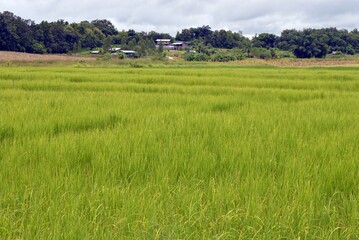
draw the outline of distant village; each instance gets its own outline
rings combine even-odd
[[[164,50],[172,50],[176,51],[189,50],[189,44],[183,41],[173,42],[173,44],[171,39],[156,39],[156,43],[155,48],[158,50],[162,48]],[[118,47],[112,47],[107,50],[113,55],[117,55],[118,53],[122,53],[126,55],[127,57],[132,58],[136,55],[136,51],[132,50],[128,50],[122,49]],[[101,53],[102,52],[98,50],[94,50],[90,52],[91,54],[96,55]],[[194,51],[189,51],[192,52],[196,52]]]

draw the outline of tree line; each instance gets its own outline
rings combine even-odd
[[[118,31],[110,21],[106,20],[83,21],[79,23],[69,23],[63,20],[52,22],[43,21],[38,24],[30,20],[23,19],[7,11],[0,13],[0,50],[34,53],[62,53],[79,52],[84,49],[102,48],[106,51],[113,44],[139,52],[142,56],[152,54],[155,50],[155,40],[159,38],[167,38],[178,41],[186,41],[200,53],[210,55],[213,48],[218,49],[239,49],[242,53],[263,58],[273,57],[277,51],[289,52],[299,58],[324,58],[328,53],[359,54],[359,31],[355,29],[351,31],[334,28],[291,30],[284,30],[279,36],[269,33],[261,33],[250,39],[244,36],[239,32],[234,32],[227,30],[212,30],[210,26],[203,26],[194,28],[182,29],[173,37],[166,33],[148,32],[137,32],[133,30],[124,31]]]
[[[58,53],[60,54],[74,52],[78,52],[84,49],[104,48],[107,49],[114,44],[121,45],[130,49],[136,50],[143,53],[155,48],[154,41],[158,38],[171,38],[170,34],[157,33],[153,31],[148,33],[131,30],[119,32],[110,21],[106,20],[83,21],[79,23],[69,23],[63,20],[59,20],[55,22],[51,22],[43,21],[38,24],[30,20],[26,20],[19,17],[10,12],[5,11],[0,14],[0,50],[34,53]]]
[[[268,33],[263,33],[254,36],[251,40],[245,37],[239,32],[238,33],[224,30],[218,30],[212,31],[208,25],[196,28],[184,29],[180,32],[177,32],[176,39],[186,41],[196,41],[200,40],[207,46],[211,46],[215,48],[224,48],[229,49],[236,48],[240,48],[247,51],[258,48],[265,49],[278,49],[282,51],[287,51],[292,52],[297,58],[320,58],[324,57],[329,53],[340,53],[352,55],[359,53],[359,31],[356,29],[349,31],[344,29],[330,28],[317,29],[291,30],[284,30],[280,36]]]

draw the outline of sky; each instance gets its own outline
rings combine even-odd
[[[114,0],[0,0],[0,12],[9,11],[24,19],[30,19],[38,23],[43,20],[52,21],[63,19],[69,22],[79,22],[84,20],[107,19],[111,21],[119,31],[133,29],[137,31],[155,31],[170,34],[175,37],[176,32],[186,28],[208,25],[214,30],[221,29],[231,30],[235,32],[241,31],[246,37],[261,33],[273,33],[279,35],[283,29],[293,29],[334,27],[351,30],[359,27],[359,0],[231,0]]]

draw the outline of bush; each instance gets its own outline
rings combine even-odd
[[[131,62],[129,63],[130,67],[135,68],[141,68],[145,67],[141,64],[137,62]]]
[[[293,58],[296,56],[292,53],[293,52],[280,50],[276,48],[265,49],[267,48],[252,48],[250,51],[250,56],[253,57],[263,59],[267,59],[286,58]]]
[[[121,52],[117,53],[118,60],[119,59],[125,59],[127,57],[126,54],[125,54]]]
[[[155,52],[151,57],[152,60],[155,60],[160,61],[166,59],[166,53],[164,52]]]
[[[112,55],[109,53],[105,53],[102,58],[104,59],[102,60],[111,60],[112,59]]]
[[[211,61],[216,62],[223,62],[234,61],[238,59],[233,55],[230,53],[222,53],[218,52],[211,56]]]
[[[266,59],[270,59],[274,56],[271,55],[274,53],[269,50],[264,48],[252,48],[250,51],[250,56],[255,58]]]
[[[185,55],[185,60],[188,61],[208,61],[209,56],[203,53],[190,53]]]
[[[274,52],[275,50],[275,57],[278,58],[295,58],[295,55],[290,51],[285,51],[281,50],[274,48],[276,49],[272,49]]]
[[[42,54],[46,53],[47,52],[46,48],[43,43],[36,42],[32,45],[33,53]]]
[[[243,53],[235,53],[234,56],[236,59],[237,60],[244,60],[246,57],[247,56]]]

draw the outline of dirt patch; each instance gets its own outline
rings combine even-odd
[[[353,65],[359,65],[359,59],[299,59],[283,60],[277,59],[279,60],[274,60],[270,61],[270,65],[277,66],[287,66],[302,67],[319,66],[317,67],[326,66],[332,66]]]
[[[42,54],[34,54],[24,53],[14,52],[0,51],[0,62],[15,61],[22,62],[43,61],[93,61],[97,59],[93,57],[86,57],[72,56],[64,55],[46,54],[40,55]]]
[[[355,57],[351,58],[347,58],[339,59],[276,59],[266,60],[251,58],[243,60],[236,61],[223,63],[214,63],[212,64],[227,65],[255,66],[265,66],[288,67],[314,67],[337,66],[359,66],[359,57]],[[59,62],[63,63],[70,62],[92,62],[96,60],[99,56],[90,56],[86,57],[65,55],[47,54],[34,54],[4,51],[0,51],[0,63],[12,62],[27,63],[32,64],[37,62],[41,63],[46,62]],[[180,56],[169,56],[168,59],[171,62],[175,64],[184,60]],[[118,61],[116,60],[112,59],[114,61]]]
[[[233,62],[234,65],[254,66],[258,65],[263,66],[290,67],[314,67],[337,66],[358,66],[359,64],[359,59],[273,59],[269,60],[253,59],[244,59],[246,60],[237,61]]]

